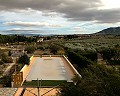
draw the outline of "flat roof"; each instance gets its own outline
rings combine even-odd
[[[31,63],[33,63],[29,72],[26,78],[26,81],[30,81],[39,79],[39,80],[43,79],[41,80],[65,80],[70,81],[72,77],[71,78],[70,74],[65,66],[65,62],[64,62],[62,57],[32,57],[34,58],[34,62]]]

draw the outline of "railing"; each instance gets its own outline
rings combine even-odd
[[[33,57],[63,57],[63,55],[33,55]]]
[[[68,66],[72,69],[70,70],[74,70],[72,71],[79,76],[81,79],[82,77],[74,67],[70,62],[65,55],[33,55],[33,56],[32,55],[30,59],[31,61],[33,57],[59,57],[63,57],[65,61],[70,65]],[[25,65],[21,70],[20,72],[23,72],[24,75],[24,69],[27,69],[25,68],[29,66],[27,65]],[[29,73],[28,72],[28,74],[29,74]],[[26,75],[26,77],[27,77],[27,76]]]
[[[67,57],[63,55],[64,59],[67,61],[70,66],[71,70],[72,68],[74,72],[81,78],[82,78],[82,77],[74,67],[67,58]]]

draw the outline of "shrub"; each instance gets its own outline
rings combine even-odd
[[[1,61],[3,61],[5,63],[13,63],[13,59],[10,57],[2,57]]]
[[[19,58],[18,63],[20,63],[24,65],[26,64],[29,65],[30,60],[28,56],[25,54]]]
[[[25,48],[25,52],[26,50],[28,54],[31,53],[33,53],[34,52],[36,48],[33,46],[29,46]]]
[[[68,58],[73,61],[81,68],[87,67],[87,66],[92,64],[93,65],[95,63],[93,62],[89,59],[87,59],[87,58],[80,55],[72,51],[68,51]]]
[[[4,62],[0,60],[0,65],[4,64]]]

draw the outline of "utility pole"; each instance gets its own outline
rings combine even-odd
[[[38,96],[40,96],[40,92],[41,82],[43,80],[38,81],[40,80],[37,78],[38,84],[37,88],[38,90]]]
[[[16,56],[15,67],[15,75],[16,73],[16,66],[17,62],[17,58]]]
[[[16,70],[17,58],[17,54],[16,56],[15,67],[15,75],[16,73],[17,70]],[[17,53],[17,45],[16,47],[16,55]]]

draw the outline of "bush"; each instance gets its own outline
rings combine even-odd
[[[13,63],[13,59],[11,57],[7,57],[5,63]]]
[[[11,76],[2,76],[4,77],[0,78],[0,84],[1,84],[5,87],[11,87]]]
[[[25,48],[25,52],[26,50],[28,54],[31,53],[33,53],[34,52],[36,48],[33,46],[29,46]]]
[[[51,45],[50,48],[51,53],[56,54],[59,49],[60,51],[60,46],[56,45]]]
[[[102,65],[91,65],[87,67],[80,70],[79,71],[82,76],[80,83],[78,83],[75,85],[70,85],[66,84],[62,87],[61,88],[61,94],[59,95],[64,96],[120,96],[120,91],[119,93],[120,85],[120,73],[111,68],[107,68],[106,66]]]
[[[2,57],[1,61],[3,61],[5,63],[13,63],[13,59],[11,57],[3,56]]]
[[[0,65],[4,64],[4,62],[0,60]]]
[[[87,58],[80,55],[72,51],[68,51],[67,54],[68,52],[68,58],[73,61],[81,68],[87,67],[87,66],[92,64],[93,66],[94,62],[93,62],[89,59],[87,59]]]
[[[120,60],[111,60],[107,63],[110,65],[120,65]]]
[[[86,50],[82,51],[84,50],[75,50],[75,52],[83,56],[84,57],[85,57],[91,60],[92,61],[97,62],[97,52],[96,51]]]
[[[28,56],[25,54],[19,58],[18,63],[20,63],[24,65],[26,64],[29,65],[30,60]]]
[[[43,51],[45,50],[45,47],[43,46],[39,46],[41,47],[37,48]]]
[[[50,55],[48,53],[44,53],[41,55]]]
[[[65,52],[64,50],[58,50],[57,53],[58,55],[62,55],[66,53]]]

